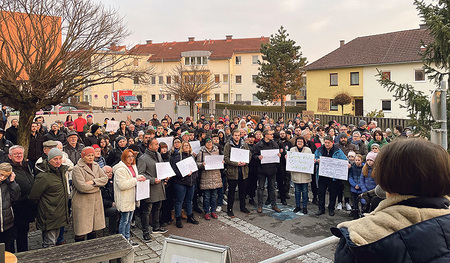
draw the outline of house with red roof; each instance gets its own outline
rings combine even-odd
[[[408,118],[406,109],[401,107],[402,102],[394,100],[393,95],[378,83],[378,71],[382,71],[384,76],[398,83],[407,83],[424,92],[430,94],[436,87],[433,82],[429,81],[424,74],[423,65],[420,55],[424,48],[423,43],[429,43],[433,40],[426,28],[422,27],[418,29],[406,30],[375,35],[359,37],[347,43],[341,40],[339,48],[306,66],[307,76],[307,109],[314,112],[332,115],[341,115],[341,109],[332,100],[338,94],[344,92],[352,97],[351,104],[344,106],[344,114],[349,114],[357,116],[365,116],[368,112],[383,110],[385,117],[396,118]]]
[[[137,44],[127,52],[135,56],[133,65],[137,67],[146,67],[156,74],[146,83],[140,83],[138,79],[124,80],[118,83],[104,85],[96,91],[97,97],[103,98],[103,93],[110,96],[112,90],[131,89],[144,107],[153,107],[157,100],[179,100],[172,95],[168,94],[165,90],[165,85],[174,82],[174,70],[181,65],[187,69],[193,66],[199,67],[213,75],[215,83],[219,84],[219,88],[213,90],[201,98],[202,102],[213,100],[220,102],[233,103],[237,101],[244,101],[256,104],[261,104],[255,95],[257,90],[254,79],[258,73],[258,60],[262,60],[260,51],[261,45],[270,41],[268,37],[245,38],[235,39],[230,34],[223,39],[214,39],[197,40],[193,37],[189,37],[188,41],[155,43],[149,39],[145,44]],[[98,100],[92,100],[91,104],[95,106],[105,106],[110,107],[110,101]],[[113,46],[118,52],[123,50],[121,46]]]

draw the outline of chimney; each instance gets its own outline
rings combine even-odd
[[[340,47],[343,47],[345,44],[345,40],[340,40]]]
[[[195,37],[188,37],[188,39],[189,43],[193,43],[195,39]]]
[[[149,45],[153,44],[152,43],[152,40],[146,40],[146,44]]]
[[[226,41],[231,41],[232,39],[232,35],[226,35]]]
[[[428,26],[424,23],[423,23],[419,25],[419,29],[428,29]]]

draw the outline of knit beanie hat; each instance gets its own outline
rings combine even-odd
[[[371,150],[374,146],[377,147],[379,149],[380,149],[380,145],[376,143],[373,143],[371,146]]]
[[[347,134],[343,132],[344,133],[340,133],[339,135],[339,139],[343,138],[344,137],[348,139],[348,138]]]
[[[90,153],[94,154],[95,152],[94,148],[92,147],[87,147],[83,148],[83,149],[81,153],[81,158],[83,158],[89,154],[92,154]]]
[[[91,133],[94,134],[95,134],[95,132],[101,127],[99,125],[95,124],[91,126]]]
[[[366,157],[366,160],[370,160],[369,159],[373,161],[375,161],[376,158],[378,153],[370,152],[369,152]]]
[[[363,120],[360,120],[358,124],[358,127],[361,127],[367,124],[367,122]]]
[[[61,156],[62,158],[63,154],[62,151],[57,148],[53,148],[49,151],[48,156],[48,160],[50,160],[54,158],[54,157]]]

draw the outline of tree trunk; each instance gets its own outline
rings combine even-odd
[[[21,145],[24,149],[24,160],[26,160],[28,152],[29,147],[30,137],[31,123],[32,125],[37,110],[33,107],[28,107],[30,108],[18,108],[19,112],[20,112],[20,116],[18,128],[18,145]]]
[[[284,115],[285,112],[285,104],[286,96],[284,95],[282,95],[280,99],[281,101],[281,110]]]
[[[341,109],[342,113],[341,115],[343,116],[344,114],[344,110],[343,112],[344,108],[344,105],[341,105]]]
[[[194,117],[194,111],[195,105],[195,101],[191,101],[189,102],[190,106],[190,116],[193,117]]]

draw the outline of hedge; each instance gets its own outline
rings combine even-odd
[[[232,110],[243,110],[254,111],[275,112],[281,112],[281,106],[266,106],[244,105],[228,104],[222,103],[216,103],[216,109],[222,109],[226,108]],[[288,113],[297,113],[301,112],[307,108],[304,106],[286,106],[285,108],[285,112]],[[207,101],[206,103],[202,103],[202,108],[204,108],[208,109],[209,108],[209,104]]]

